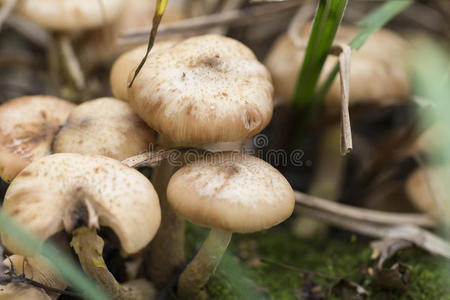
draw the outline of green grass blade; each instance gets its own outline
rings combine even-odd
[[[394,17],[413,3],[413,0],[392,0],[388,1],[358,22],[358,25],[362,27],[361,31],[348,43],[352,49],[357,50],[363,46],[369,36],[381,28]],[[315,98],[318,103],[322,103],[323,100],[336,77],[340,68],[337,63],[330,73],[322,86],[316,94]]]
[[[38,253],[48,259],[61,273],[68,282],[78,291],[84,296],[89,299],[102,300],[106,300],[110,299],[105,292],[101,290],[98,286],[83,273],[80,268],[72,263],[70,259],[69,259],[53,246],[47,243],[42,244],[37,238],[25,230],[18,224],[7,216],[0,210],[0,227],[3,231],[7,232],[13,236],[25,247],[31,249],[38,249]]]
[[[321,71],[332,45],[336,33],[343,16],[347,2],[347,0],[320,0],[314,20],[309,40],[307,46],[303,63],[297,81],[293,96],[293,102],[296,107],[300,109],[308,107],[312,100],[314,93]]]

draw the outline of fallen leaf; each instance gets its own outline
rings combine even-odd
[[[345,279],[341,279],[335,283],[332,287],[331,289],[331,293],[336,296],[343,300],[364,300],[368,298],[369,294],[363,287],[354,282]]]

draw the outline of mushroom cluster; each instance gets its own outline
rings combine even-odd
[[[39,238],[42,242],[51,240],[57,234],[70,237],[72,247],[83,270],[115,299],[148,299],[154,296],[153,286],[147,279],[159,286],[165,285],[186,262],[184,239],[184,221],[211,228],[209,236],[198,253],[180,274],[177,292],[182,298],[198,298],[209,278],[216,268],[230,241],[232,232],[247,233],[267,229],[282,222],[293,213],[294,193],[286,179],[271,165],[258,158],[239,152],[242,141],[261,132],[269,124],[273,111],[273,88],[270,74],[249,48],[236,40],[218,35],[209,34],[180,40],[157,42],[147,62],[130,89],[128,83],[145,51],[142,46],[122,54],[111,69],[111,89],[116,98],[101,98],[88,101],[77,106],[64,100],[46,96],[31,96],[12,100],[0,106],[0,174],[4,180],[11,181],[2,206],[4,212]],[[121,283],[108,268],[103,257],[104,237],[121,249],[124,255],[143,255],[145,279]],[[171,149],[197,149],[193,160],[181,155],[174,160],[164,159],[153,171],[151,182],[141,173],[121,162],[128,158],[151,151],[154,146],[165,151]],[[21,259],[31,265],[45,264],[43,259],[34,256],[37,250],[24,248],[12,233],[0,229],[2,244],[14,255],[10,269]],[[46,266],[39,267],[39,281],[63,291],[68,285],[58,272]],[[0,298],[12,293],[39,298],[57,296],[35,287],[24,288],[16,285],[9,286],[0,292]],[[21,10],[34,3],[26,1],[17,9]],[[110,228],[109,235],[104,235],[103,227]],[[69,19],[64,27],[71,28]],[[61,8],[69,9],[65,1]]]

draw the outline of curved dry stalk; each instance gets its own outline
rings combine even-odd
[[[338,56],[339,64],[340,84],[341,88],[341,154],[345,155],[352,151],[353,147],[349,111],[350,78],[351,58],[352,49],[348,44],[342,43],[336,43],[331,50],[332,54],[336,55]]]
[[[436,221],[430,217],[424,214],[408,213],[399,213],[385,212],[350,206],[333,202],[299,192],[295,190],[295,197],[296,203],[301,211],[304,208],[330,216],[335,216],[353,221],[357,221],[367,223],[374,223],[380,225],[413,225],[434,228],[437,226]]]
[[[153,288],[149,288],[149,284],[138,284],[121,285],[114,277],[107,268],[102,255],[104,243],[103,239],[97,235],[96,230],[85,227],[80,227],[73,232],[73,238],[71,244],[78,256],[83,269],[88,275],[102,286],[114,299],[133,300],[141,300],[148,299],[148,294]]]
[[[9,16],[15,7],[18,2],[18,0],[8,0],[0,9],[0,31],[2,27],[2,26],[5,21]]]

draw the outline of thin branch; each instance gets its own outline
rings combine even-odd
[[[18,2],[18,0],[7,0],[0,9],[0,31],[2,27],[2,26],[5,21],[10,15],[13,10],[17,4]]]
[[[275,262],[269,260],[264,258],[260,258],[259,260],[263,263],[264,263],[293,271],[298,273],[315,276],[320,277],[331,280],[338,280],[338,278],[325,274],[313,271],[302,269],[289,265],[281,263]]]
[[[305,0],[292,0],[274,4],[267,4],[249,7],[239,10],[231,10],[209,15],[192,18],[169,24],[161,24],[158,33],[159,37],[191,31],[197,31],[225,25],[232,26],[237,26],[254,23],[257,20],[263,19],[266,23],[268,17],[279,17],[280,13],[287,12],[303,3]],[[122,35],[117,43],[122,44],[144,42],[150,32],[147,29],[135,31],[127,32]]]
[[[64,34],[57,37],[59,45],[59,48],[61,52],[61,56],[64,66],[75,86],[78,90],[82,90],[85,86],[85,80],[83,72],[79,61],[75,53],[71,42],[68,36]]]
[[[160,151],[156,152],[150,152],[144,153],[131,157],[128,158],[122,161],[122,163],[128,166],[133,168],[150,167],[154,167],[158,165],[159,165],[159,163],[170,155],[169,151]]]
[[[28,40],[35,44],[44,49],[48,48],[51,42],[51,38],[49,33],[44,29],[36,24],[20,16],[12,15],[6,20],[6,24],[21,34]]]
[[[425,214],[401,213],[385,212],[361,208],[346,205],[333,202],[316,197],[301,193],[296,191],[295,194],[295,199],[298,206],[307,208],[322,212],[329,215],[339,216],[347,219],[366,222],[377,223],[381,225],[403,225],[407,224],[426,227],[435,228],[437,225],[435,220]]]
[[[290,23],[287,31],[287,35],[296,47],[303,49],[307,47],[307,42],[304,38],[300,38],[299,29],[303,27],[306,22],[313,16],[315,9],[314,2],[311,1],[306,3],[300,7],[295,15],[292,19]]]
[[[352,136],[349,112],[349,101],[351,57],[351,48],[348,44],[342,43],[336,43],[333,47],[331,53],[338,56],[339,62],[340,85],[341,87],[341,154],[344,155],[348,154],[353,148],[352,141]]]

